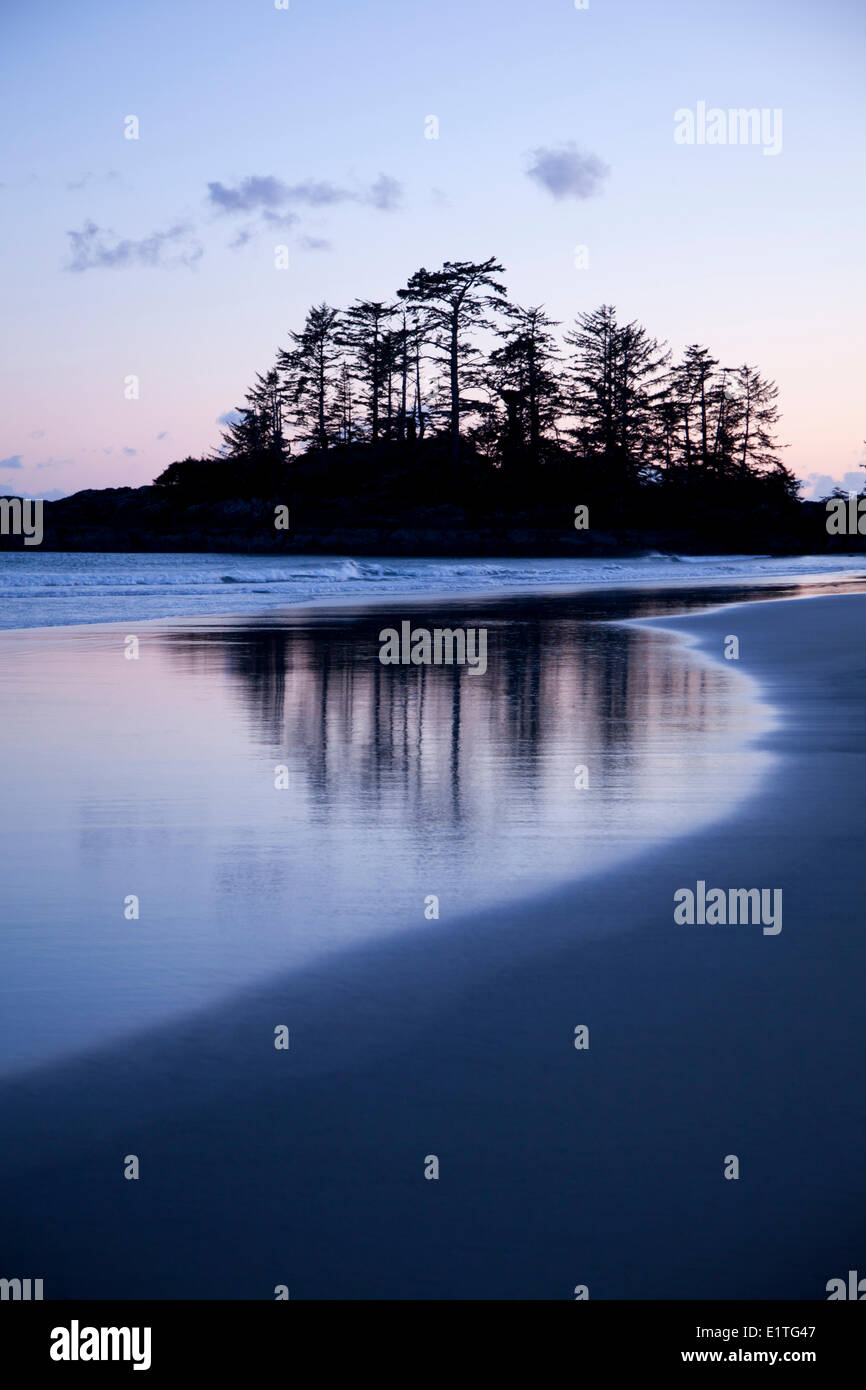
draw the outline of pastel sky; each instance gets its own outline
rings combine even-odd
[[[505,264],[511,296],[569,323],[578,312],[609,301],[673,346],[704,342],[727,366],[749,360],[779,382],[787,463],[820,494],[823,479],[862,481],[863,420],[864,6],[857,0],[590,0],[587,10],[565,0],[291,0],[284,11],[269,0],[50,1],[4,8],[0,23],[4,149],[0,173],[0,241],[5,264],[1,489],[27,493],[147,483],[173,459],[213,451],[220,439],[219,422],[314,302],[390,297],[417,266],[494,255]],[[767,156],[759,144],[677,144],[674,112],[706,106],[782,110],[782,149]],[[141,398],[125,399],[124,382],[134,374]],[[274,265],[278,245],[289,247],[288,270]],[[129,115],[138,118],[139,139],[124,138]],[[588,250],[588,268],[574,264],[579,246]]]

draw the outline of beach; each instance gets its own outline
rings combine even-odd
[[[866,948],[862,930],[866,599],[854,578],[827,589],[794,582],[771,597],[748,585],[587,603],[577,648],[564,596],[464,611],[506,635],[519,620],[538,640],[531,661],[486,673],[443,689],[430,685],[433,724],[407,718],[417,690],[393,707],[376,671],[338,658],[359,617],[329,620],[330,668],[284,637],[286,620],[153,627],[166,661],[134,695],[113,627],[4,635],[26,667],[41,640],[45,687],[70,707],[91,771],[56,765],[80,812],[75,842],[90,879],[72,868],[65,814],[47,821],[44,775],[62,741],[47,722],[43,754],[26,743],[6,766],[39,774],[20,818],[20,864],[37,829],[58,850],[40,886],[30,864],[35,928],[50,943],[52,912],[80,924],[82,951],[48,957],[50,988],[33,976],[19,1056],[0,1080],[3,1264],[45,1282],[45,1298],[272,1299],[280,1285],[295,1299],[573,1299],[580,1288],[590,1299],[825,1299],[826,1282],[864,1264],[866,1113],[858,1045]],[[337,741],[339,775],[323,758],[307,774],[298,822],[288,820],[284,872],[231,815],[232,786],[242,808],[256,795],[240,737],[259,743],[261,772],[273,773],[275,749],[299,776],[286,727],[320,753]],[[684,925],[674,920],[675,893],[696,887],[780,890],[785,908],[772,934],[759,922]],[[130,801],[161,805],[172,737],[189,739],[177,781],[178,823],[143,814],[132,828],[114,777],[138,777],[137,739],[155,782]],[[338,740],[341,683],[323,705],[322,670],[363,688],[351,698],[379,722],[360,750]],[[136,968],[154,990],[137,989],[128,955],[121,970],[112,936],[127,929],[115,908],[146,874]],[[290,967],[261,891],[263,882],[289,903],[297,892],[306,907]],[[325,803],[333,810],[320,837],[322,887],[291,879]],[[523,720],[490,735],[492,706],[466,688],[496,679]],[[538,695],[538,672],[553,672],[574,728],[559,727]],[[193,941],[175,981],[153,955],[180,935]],[[405,746],[422,734],[417,757],[389,763],[370,750]],[[359,842],[361,819],[383,804],[394,814]],[[235,661],[244,698],[218,703]],[[197,864],[197,846],[221,834],[224,854]],[[187,706],[168,667],[195,678]],[[239,921],[258,963],[239,965]],[[423,885],[439,898],[439,916],[425,920]],[[588,746],[586,791],[570,779]],[[507,783],[503,748],[525,763]],[[210,747],[196,745],[196,713],[210,729]],[[467,704],[454,745],[454,692]],[[123,1179],[127,1155],[140,1158],[138,1181]],[[159,737],[167,741],[166,770],[153,764]],[[193,887],[180,906],[180,860]],[[202,783],[206,754],[223,780]],[[425,756],[448,771],[424,781]],[[233,875],[212,880],[231,849]],[[126,738],[116,711],[135,707]],[[352,879],[345,856],[354,842],[359,863]],[[273,1046],[277,1028],[289,1029],[289,1048]],[[116,1009],[96,1004],[120,984]],[[740,645],[737,661],[723,657],[730,636]],[[95,893],[113,904],[103,922]],[[416,834],[400,839],[411,810]]]

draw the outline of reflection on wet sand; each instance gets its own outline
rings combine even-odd
[[[705,661],[663,632],[602,621],[680,612],[725,598],[768,597],[764,589],[609,593],[346,612],[288,612],[260,617],[142,624],[138,662],[122,658],[127,626],[8,632],[0,640],[7,796],[0,819],[8,861],[0,906],[6,924],[0,1050],[7,1068],[73,1051],[220,999],[246,983],[394,933],[438,929],[423,913],[428,894],[439,897],[442,926],[489,905],[515,903],[553,885],[624,861],[646,847],[724,816],[756,787],[767,759],[748,745],[769,717],[733,665]],[[483,677],[462,668],[382,666],[378,632],[406,616],[426,626],[486,626],[489,664]],[[130,892],[141,900],[141,919],[133,932],[121,913]],[[33,990],[43,1002],[41,1028],[30,1026]]]
[[[291,790],[322,823],[351,805],[422,834],[459,825],[471,836],[485,820],[506,828],[520,824],[530,838],[545,820],[550,834],[585,835],[591,825],[594,839],[618,829],[630,837],[648,809],[638,790],[657,804],[699,800],[723,803],[731,788],[690,787],[696,776],[719,777],[713,758],[715,740],[752,732],[761,723],[734,674],[700,661],[655,632],[600,623],[585,617],[573,599],[449,609],[436,619],[452,626],[486,625],[488,633],[488,669],[481,679],[460,666],[386,666],[378,661],[379,633],[387,619],[283,615],[283,621],[245,622],[166,633],[166,650],[191,679],[226,676],[247,710],[249,736],[291,764]],[[634,617],[661,611],[657,597],[629,595],[627,604],[604,603],[607,616]],[[576,767],[586,766],[589,797],[574,787]],[[503,844],[510,858],[516,846]]]

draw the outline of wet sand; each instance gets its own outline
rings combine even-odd
[[[739,670],[756,678],[777,715],[759,745],[773,762],[757,791],[726,819],[519,907],[497,907],[436,928],[345,950],[180,1022],[2,1085],[3,1273],[45,1278],[45,1297],[268,1298],[284,1283],[294,1298],[569,1299],[580,1284],[595,1298],[826,1298],[825,1284],[866,1259],[866,1119],[861,1052],[866,950],[862,909],[866,870],[862,849],[866,760],[866,596],[849,594],[744,604],[663,621],[663,627],[717,659],[729,634],[740,638]],[[760,925],[687,926],[674,923],[674,892],[699,880],[710,886],[782,888],[785,918],[779,935],[765,935]],[[140,1156],[140,1181],[121,1177],[126,1154]],[[274,1050],[274,1027],[291,1028],[290,1050]],[[574,1029],[589,1026],[589,1050],[574,1049]],[[439,1157],[439,1180],[423,1177],[429,1155]],[[729,1155],[739,1157],[739,1179],[723,1177]]]

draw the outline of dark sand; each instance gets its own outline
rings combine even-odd
[[[825,1298],[827,1280],[866,1267],[866,1122],[862,1054],[866,944],[861,907],[866,880],[862,848],[866,741],[866,596],[843,595],[747,604],[664,623],[718,657],[726,633],[741,639],[740,669],[757,677],[781,717],[762,745],[778,756],[760,791],[729,820],[521,909],[489,911],[426,939],[421,933],[350,952],[169,1029],[3,1086],[1,1095],[4,1274],[45,1278],[45,1297],[271,1298],[280,1283],[302,1298],[569,1299],[579,1283],[595,1298]],[[782,887],[783,931],[767,937],[758,926],[676,926],[673,891],[702,879],[718,887]],[[122,1159],[129,1152],[141,1156],[141,1180],[122,1180]],[[571,1036],[580,1022],[590,1026],[591,1050],[575,1051]],[[291,1051],[275,1052],[272,1029],[290,1025]],[[439,1182],[422,1177],[429,1153],[441,1160]],[[739,1181],[722,1177],[729,1153],[740,1159]]]

